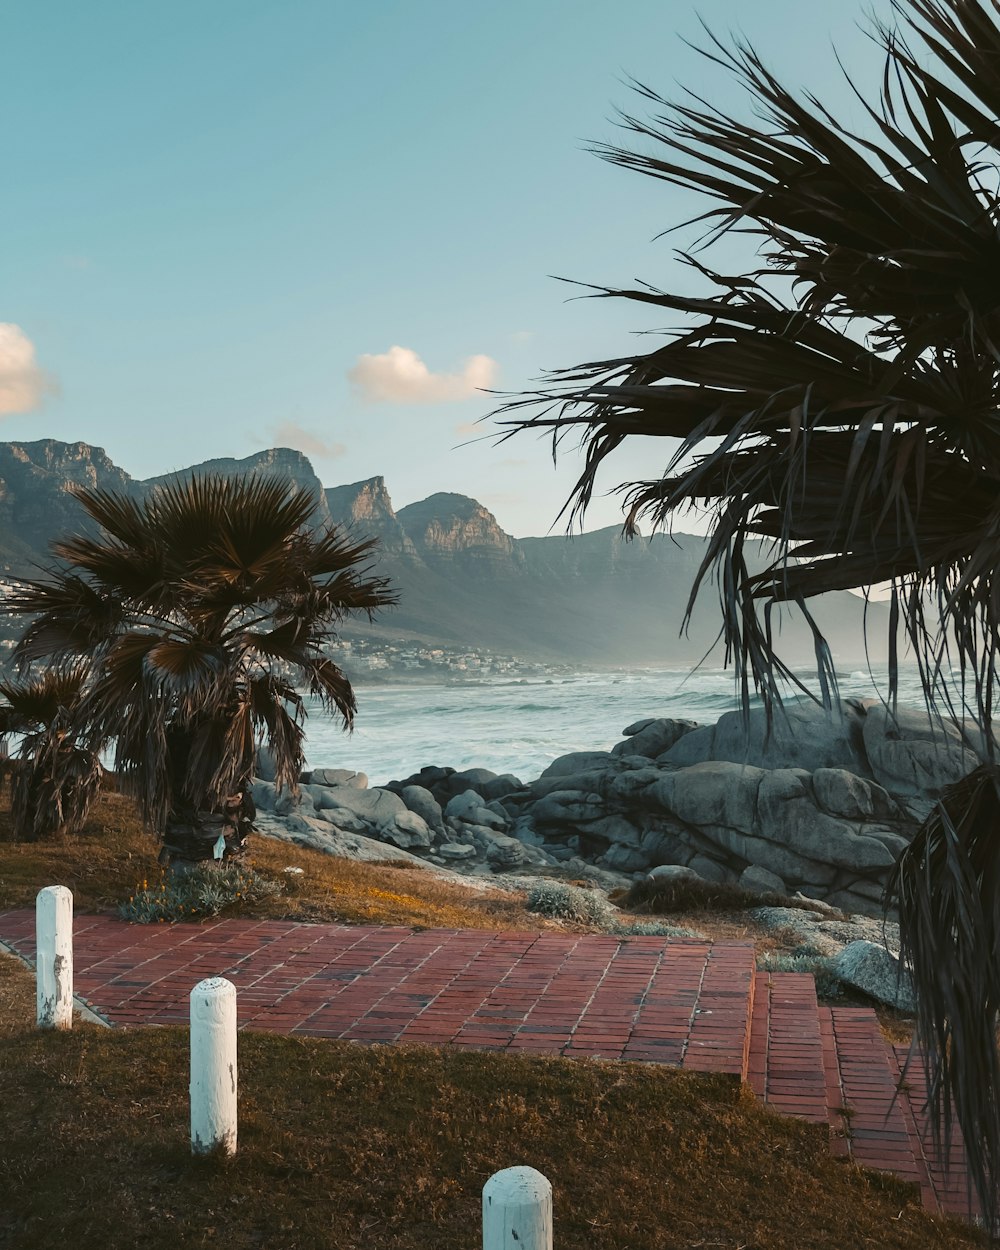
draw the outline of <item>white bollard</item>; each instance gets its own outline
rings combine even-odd
[[[192,990],[190,996],[190,1085],[191,1145],[193,1154],[205,1154],[220,1146],[229,1155],[236,1153],[237,1137],[237,1015],[235,986],[225,978],[217,977],[201,981]]]
[[[49,886],[38,892],[36,899],[36,1010],[37,1028],[71,1029],[73,1014],[73,895],[65,886]]]
[[[515,1166],[496,1173],[487,1182],[483,1190],[483,1250],[553,1250],[552,1187],[547,1178],[532,1167]]]

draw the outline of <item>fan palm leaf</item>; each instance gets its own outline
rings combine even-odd
[[[11,812],[15,835],[32,841],[80,831],[99,788],[104,773],[96,753],[78,744],[74,717],[88,673],[85,664],[63,669],[55,669],[25,679],[0,681],[0,694],[6,702],[0,705],[0,742],[15,734],[21,737],[18,756],[11,769]]]
[[[568,435],[580,436],[585,462],[566,507],[571,526],[587,511],[605,463],[634,435],[665,440],[661,474],[621,485],[627,535],[643,521],[665,527],[692,505],[709,510],[712,532],[687,605],[714,580],[719,595],[726,656],[737,672],[745,708],[756,689],[773,715],[791,675],[774,648],[773,610],[830,591],[887,582],[890,587],[890,702],[897,696],[900,631],[917,661],[930,710],[960,722],[971,715],[989,769],[997,754],[991,727],[1000,647],[1000,134],[1000,3],[996,0],[893,0],[894,22],[875,27],[885,51],[885,74],[863,103],[865,127],[849,129],[814,95],[787,90],[746,42],[728,46],[710,36],[705,55],[742,83],[755,107],[755,121],[731,117],[693,93],[673,105],[644,84],[635,84],[650,117],[622,116],[631,142],[594,149],[610,162],[706,197],[698,249],[681,256],[706,293],[680,295],[645,286],[589,288],[595,297],[630,301],[667,314],[675,325],[650,349],[554,371],[536,391],[513,398],[496,413],[509,426],[505,438],[529,429],[551,436],[555,453]],[[1000,918],[1000,814],[995,774],[989,771],[948,796],[899,864],[891,886],[918,989],[918,1035],[928,1055],[936,1126],[948,1132],[951,1102],[966,1139],[972,1173],[992,1227],[1000,1214],[1000,1072],[995,1051]],[[735,230],[757,244],[750,272],[734,277],[716,272],[703,259],[719,238]],[[821,630],[812,621],[822,699],[836,693],[835,674]],[[993,958],[989,969],[972,967],[985,951]]]

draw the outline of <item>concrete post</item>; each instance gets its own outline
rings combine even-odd
[[[517,1166],[495,1173],[483,1188],[483,1250],[553,1250],[552,1187],[546,1177],[531,1167]]]
[[[63,886],[51,886],[41,889],[36,898],[36,1015],[38,1028],[71,1029],[73,1014],[73,899],[71,891]]]
[[[237,1025],[236,988],[229,980],[219,977],[201,981],[192,990],[190,996],[190,1083],[191,1145],[193,1154],[205,1154],[220,1146],[229,1155],[236,1153],[237,1137]]]

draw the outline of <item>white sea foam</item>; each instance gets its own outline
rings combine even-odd
[[[348,737],[315,706],[306,724],[306,754],[311,766],[351,767],[367,773],[373,785],[408,776],[426,765],[449,765],[458,769],[477,766],[530,779],[538,776],[555,758],[574,750],[606,750],[621,739],[624,726],[647,717],[687,718],[708,725],[739,704],[732,674],[713,671],[647,670],[625,673],[585,673],[552,682],[469,684],[450,686],[391,685],[359,688],[356,728]],[[841,677],[842,696],[875,697],[881,692],[867,672],[855,671]],[[905,673],[900,680],[900,703],[923,704],[916,674]]]

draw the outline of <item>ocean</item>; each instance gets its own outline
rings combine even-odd
[[[348,768],[367,773],[372,786],[404,778],[428,764],[457,768],[484,767],[498,773],[513,773],[525,782],[536,777],[556,758],[571,751],[608,749],[621,739],[623,727],[647,717],[687,718],[708,725],[739,705],[732,672],[641,669],[621,672],[583,672],[543,679],[416,685],[357,686],[358,711],[353,733],[348,735],[312,701],[305,729],[307,766]],[[865,672],[837,674],[843,697],[876,697],[885,691],[884,673],[877,682]],[[915,670],[900,675],[900,703],[921,706],[923,699]],[[798,674],[807,686],[809,675]]]

